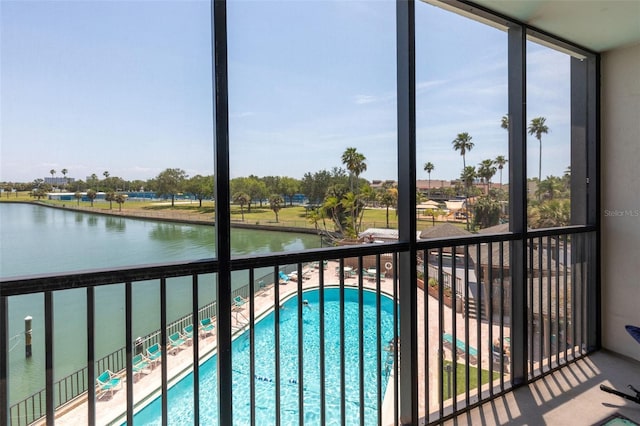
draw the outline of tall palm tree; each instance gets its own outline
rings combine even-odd
[[[508,161],[504,156],[500,155],[499,156],[498,155],[494,161],[494,162],[497,166],[500,173],[500,185],[502,188],[502,171],[504,167]]]
[[[65,180],[64,184],[65,188],[67,186],[66,175],[68,172],[69,171],[65,168],[64,167],[61,171],[61,173],[62,173]]]
[[[342,156],[342,162],[350,173],[350,183],[351,191],[354,192],[354,180],[357,180],[360,174],[367,170],[367,166],[365,162],[366,158],[363,154],[359,153],[356,148],[352,147],[348,147],[344,152]]]
[[[542,144],[541,142],[542,134],[547,134],[549,130],[545,124],[546,118],[544,117],[537,117],[532,119],[528,128],[528,133],[533,136],[539,141],[539,168],[538,183],[542,182],[541,181],[541,171],[542,149]]]
[[[381,204],[386,207],[386,228],[389,228],[389,207],[395,206],[397,203],[397,192],[393,189],[388,189],[380,191],[379,198]]]
[[[469,218],[468,195],[468,188],[473,185],[473,181],[477,176],[476,168],[472,166],[468,166],[464,168],[464,169],[460,177],[464,185],[466,197],[465,198],[466,222],[466,227],[469,231]]]
[[[424,164],[424,169],[428,174],[428,196],[430,199],[430,174],[434,169],[435,168],[433,164],[434,163],[428,162]]]
[[[460,154],[463,158],[463,171],[466,167],[466,153],[471,150],[474,146],[474,142],[471,142],[472,137],[466,132],[458,134],[456,138],[452,142],[453,147],[455,151],[460,151]]]
[[[509,119],[508,115],[504,115],[501,119],[501,128],[508,130],[509,126]]]
[[[49,173],[52,175],[52,187],[54,186],[53,183],[53,179],[56,172],[56,170],[52,169],[51,169]]]
[[[497,169],[494,165],[494,161],[490,159],[486,159],[479,163],[479,167],[477,172],[477,176],[483,180],[486,185],[487,195],[490,188],[490,183],[491,179],[495,174]]]

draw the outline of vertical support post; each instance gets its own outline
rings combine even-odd
[[[570,160],[571,170],[570,185],[571,201],[570,205],[571,213],[571,225],[583,225],[587,223],[587,190],[588,182],[587,167],[587,112],[587,60],[571,57],[570,64],[571,108],[571,156]]]
[[[212,11],[213,38],[212,43],[214,62],[213,72],[215,141],[215,199],[216,247],[219,264],[217,293],[219,310],[217,319],[218,323],[217,343],[218,353],[217,357],[219,425],[233,425],[232,404],[233,400],[232,391],[231,319],[231,278],[230,259],[231,255],[230,232],[230,205],[229,182],[230,175],[229,154],[228,91],[227,34],[226,0],[214,0]]]
[[[25,332],[25,357],[29,359],[32,355],[32,316],[28,316],[24,318]]]
[[[571,58],[571,225],[597,225],[599,220],[599,202],[597,197],[598,175],[597,165],[598,143],[598,113],[599,97],[598,92],[599,58],[590,54],[585,58]],[[584,257],[577,261],[584,262],[586,275],[585,301],[586,323],[585,344],[588,351],[598,349],[601,343],[601,325],[599,299],[600,290],[599,269],[598,234],[594,237],[588,234],[585,238],[585,250]]]
[[[519,235],[517,239],[510,242],[510,253],[512,300],[511,363],[511,380],[514,387],[527,383],[527,305],[526,290],[527,282],[526,257],[527,201],[526,126],[526,38],[525,30],[521,25],[511,24],[508,30],[508,75],[509,131],[509,196],[510,232]]]
[[[590,237],[589,266],[589,319],[590,329],[588,343],[590,349],[601,349],[602,327],[601,308],[600,297],[601,293],[600,260],[601,254],[600,234],[601,210],[600,201],[600,167],[599,163],[600,151],[600,55],[587,56],[587,134],[586,138],[587,162],[587,176],[589,180],[587,187],[587,224],[596,226],[597,231],[594,236]]]
[[[399,252],[399,262],[397,270],[399,281],[399,297],[401,314],[400,321],[401,356],[399,357],[400,371],[398,395],[402,396],[399,415],[401,424],[418,424],[417,357],[417,281],[416,258],[416,145],[415,96],[415,5],[413,0],[401,0],[396,2],[397,60],[398,173],[398,207],[399,241],[409,244],[409,251]]]

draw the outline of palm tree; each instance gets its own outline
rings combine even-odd
[[[119,206],[119,210],[121,213],[122,205],[126,200],[127,199],[127,195],[123,194],[117,194],[114,199],[118,204]]]
[[[508,130],[509,126],[509,119],[508,115],[504,115],[501,119],[501,128]]]
[[[74,197],[75,197],[77,201],[77,205],[79,206],[79,203],[82,198],[82,193],[78,192],[75,192]]]
[[[464,169],[460,177],[464,185],[465,191],[465,199],[466,221],[466,227],[469,231],[469,219],[468,196],[468,188],[472,185],[474,180],[477,176],[475,167],[471,166],[464,167]]]
[[[66,176],[67,172],[68,174],[68,170],[65,168],[64,167],[61,171],[61,173],[62,173],[65,180],[65,185],[64,183],[65,187],[67,185]]]
[[[343,211],[348,215],[348,220],[346,228],[347,234],[349,238],[357,238],[358,233],[357,230],[357,218],[358,208],[360,201],[358,197],[352,192],[347,192],[340,201],[341,206]]]
[[[270,209],[275,212],[276,219],[276,223],[279,223],[278,214],[281,209],[284,202],[284,200],[280,195],[276,194],[273,194],[269,199]]]
[[[334,195],[330,195],[325,198],[322,207],[325,216],[330,215],[331,219],[334,223],[336,229],[339,233],[344,234],[344,230],[343,223],[341,219],[342,206],[338,197]]]
[[[542,134],[547,134],[549,130],[545,124],[546,118],[544,117],[537,117],[532,119],[528,128],[528,133],[538,139],[539,143],[539,169],[538,182],[541,182],[541,170],[542,150],[542,146],[541,142]]]
[[[474,147],[474,143],[470,141],[472,138],[467,132],[463,132],[458,134],[456,138],[452,142],[453,147],[455,151],[460,151],[460,154],[463,158],[463,171],[466,167],[466,153]]]
[[[474,180],[479,176],[474,166],[467,166],[463,171],[461,174],[460,178],[465,188],[468,188],[473,185]]]
[[[112,202],[116,200],[116,196],[115,192],[111,191],[110,191],[105,194],[105,200],[110,202],[110,211],[112,208]]]
[[[552,200],[562,193],[562,191],[564,188],[563,182],[561,178],[554,176],[548,176],[544,181],[540,182],[536,191],[536,195],[541,198]]]
[[[428,196],[430,199],[430,174],[434,169],[435,168],[433,164],[434,163],[428,162],[424,164],[424,169],[428,174]]]
[[[247,194],[243,192],[238,192],[233,195],[233,201],[239,204],[240,204],[242,221],[244,222],[244,213],[243,209],[245,204],[247,204],[250,200],[250,196]]]
[[[342,162],[350,173],[350,185],[352,193],[354,190],[354,180],[358,181],[357,180],[360,174],[367,170],[367,166],[365,162],[366,158],[363,154],[359,153],[354,147],[350,147],[345,150],[342,156]]]
[[[389,228],[389,207],[397,205],[397,191],[394,189],[387,189],[382,191],[379,195],[379,199],[381,204],[386,207],[386,228]]]
[[[89,189],[86,194],[87,196],[87,198],[89,198],[91,203],[91,207],[93,207],[93,204],[97,194],[95,190]]]
[[[500,185],[502,188],[502,171],[504,167],[504,166],[508,161],[504,156],[500,155],[499,156],[498,155],[494,161],[494,162],[497,166],[499,171],[500,171]]]
[[[490,188],[490,179],[494,176],[497,169],[494,165],[494,161],[490,159],[486,159],[479,163],[479,167],[477,173],[478,177],[479,177],[484,181],[487,186],[487,195]]]
[[[52,188],[53,186],[53,179],[56,172],[56,170],[52,169],[51,169],[49,173],[52,175]]]

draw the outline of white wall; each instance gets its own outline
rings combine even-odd
[[[602,342],[604,347],[627,356],[640,360],[640,345],[625,332],[624,325],[629,324],[640,326],[640,44],[607,52],[602,55],[602,85],[601,96],[602,141],[601,145],[602,197],[602,312]]]

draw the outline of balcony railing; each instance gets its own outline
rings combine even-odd
[[[164,420],[175,416],[177,398],[181,398],[179,415],[209,423],[214,422],[218,399],[217,376],[229,373],[232,388],[219,390],[241,397],[244,405],[234,405],[233,417],[260,424],[266,410],[273,422],[325,423],[334,415],[342,423],[397,424],[401,421],[399,397],[417,396],[419,417],[429,424],[441,421],[587,354],[596,320],[592,315],[595,235],[589,227],[530,232],[524,240],[513,234],[475,236],[452,240],[418,241],[413,262],[418,278],[417,282],[402,282],[400,255],[409,249],[405,244],[370,244],[256,258],[232,259],[232,305],[221,305],[216,298],[218,264],[216,260],[5,280],[1,282],[0,348],[6,356],[0,368],[1,415],[8,424],[19,425],[40,421],[50,424],[98,424],[132,422],[135,413],[155,410]],[[43,301],[42,324],[44,339],[37,347],[45,352],[41,371],[44,388],[27,397],[10,400],[13,378],[9,372],[9,330],[17,328],[7,310],[17,298],[34,293]],[[68,289],[81,294],[86,337],[79,338],[72,349],[85,367],[65,374],[58,334],[67,325],[55,321],[56,313],[67,308],[56,299]],[[223,372],[204,364],[217,361],[218,335],[217,319],[224,315],[231,321],[233,371]],[[414,337],[400,334],[400,319],[412,312],[400,297],[402,286],[410,286],[415,295]],[[156,343],[161,345],[159,365],[139,372],[131,359]],[[119,376],[122,385],[107,393],[96,387],[96,378],[107,369]],[[417,381],[403,383],[400,372],[406,356],[416,360]],[[169,335],[184,332],[186,326],[195,324],[193,338],[180,347],[167,344]],[[197,326],[206,317],[216,326],[210,334],[200,333]],[[109,294],[112,299],[106,324],[104,298]],[[135,345],[137,336],[142,335],[142,345]],[[187,394],[175,396],[178,388]]]

